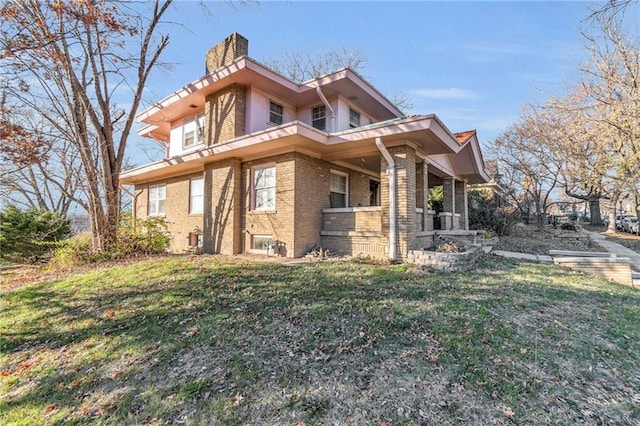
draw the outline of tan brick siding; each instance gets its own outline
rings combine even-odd
[[[248,54],[248,40],[240,34],[234,33],[207,51],[206,56],[206,73],[208,74],[219,68],[232,62],[237,58]]]
[[[320,232],[323,226],[323,220],[322,209],[330,207],[329,195],[330,189],[329,172],[331,168],[328,162],[297,153],[295,157],[295,214],[294,221],[295,227],[294,256],[302,256],[315,246],[321,245]]]
[[[171,246],[171,251],[175,253],[180,253],[188,248],[188,237],[190,232],[202,232],[203,226],[203,214],[189,214],[190,187],[190,178],[203,177],[202,173],[192,174],[136,186],[136,193],[140,192],[136,199],[136,204],[135,213],[137,218],[143,219],[148,217],[148,201],[149,193],[148,188],[151,186],[165,184],[166,188],[165,217],[169,231],[172,235]]]
[[[205,110],[205,140],[207,145],[209,145],[227,141],[245,134],[246,104],[246,91],[245,87],[237,84],[234,84],[225,88],[206,97]]]
[[[382,228],[381,221],[381,209],[374,211],[363,211],[339,212],[330,211],[323,213],[324,231],[348,231],[371,232],[381,232]]]
[[[242,199],[241,184],[241,165],[238,159],[230,159],[219,162],[208,164],[205,168],[205,200],[204,251],[208,253],[237,254],[242,251],[241,232],[241,203]]]
[[[384,259],[388,258],[388,239],[381,237],[359,237],[337,236],[322,236],[322,246],[336,252],[348,254],[355,256],[369,256],[380,259]]]

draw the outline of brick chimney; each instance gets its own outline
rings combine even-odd
[[[238,33],[234,33],[207,51],[206,56],[206,74],[209,74],[219,68],[229,64],[241,56],[248,55],[248,40]]]

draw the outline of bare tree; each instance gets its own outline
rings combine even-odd
[[[64,139],[72,143],[79,156],[79,162],[86,187],[86,196],[95,250],[104,250],[114,242],[120,211],[119,175],[122,168],[127,142],[147,79],[169,41],[168,35],[157,35],[159,22],[172,0],[155,0],[152,4],[117,1],[89,2],[42,2],[35,0],[7,1],[0,8],[3,23],[0,27],[0,64],[4,78],[12,84],[12,96],[21,107],[43,118]]]
[[[548,210],[552,203],[552,196],[555,189],[559,186],[560,176],[563,164],[562,158],[557,157],[555,152],[549,148],[556,136],[548,125],[550,118],[545,112],[541,112],[529,107],[523,113],[519,121],[511,126],[494,141],[492,155],[503,164],[504,182],[507,189],[507,198],[516,205],[525,221],[534,213],[538,227],[542,228],[545,223]]]
[[[363,73],[366,66],[367,56],[360,50],[353,50],[343,47],[314,53],[301,51],[296,51],[286,52],[278,57],[274,57],[263,59],[265,65],[295,82],[300,83],[307,81],[343,68],[348,68],[359,73]],[[393,95],[390,100],[400,111],[405,111],[413,107],[411,99],[406,93],[399,92]]]

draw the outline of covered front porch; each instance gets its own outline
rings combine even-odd
[[[341,252],[383,258],[389,257],[398,260],[406,260],[410,250],[432,247],[446,233],[455,233],[464,238],[476,238],[477,232],[469,232],[467,190],[468,178],[455,172],[459,165],[448,155],[438,154],[429,155],[414,141],[394,141],[386,142],[381,138],[376,138],[376,145],[367,153],[363,148],[353,156],[343,152],[341,159],[331,159],[358,172],[362,176],[367,176],[378,184],[368,186],[370,193],[368,197],[352,192],[348,198],[354,200],[369,199],[369,205],[352,205],[322,209],[322,247]],[[436,211],[429,203],[429,191],[436,187],[442,187],[443,197],[442,206]],[[354,185],[352,191],[359,191]]]

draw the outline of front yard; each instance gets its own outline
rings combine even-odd
[[[410,272],[408,266],[380,266],[349,262],[330,262],[289,265],[218,256],[156,258],[48,280],[4,292],[0,315],[0,423],[5,424],[176,424],[575,424],[629,424],[640,417],[640,291],[555,267],[485,258],[473,274],[436,273],[421,275]]]

